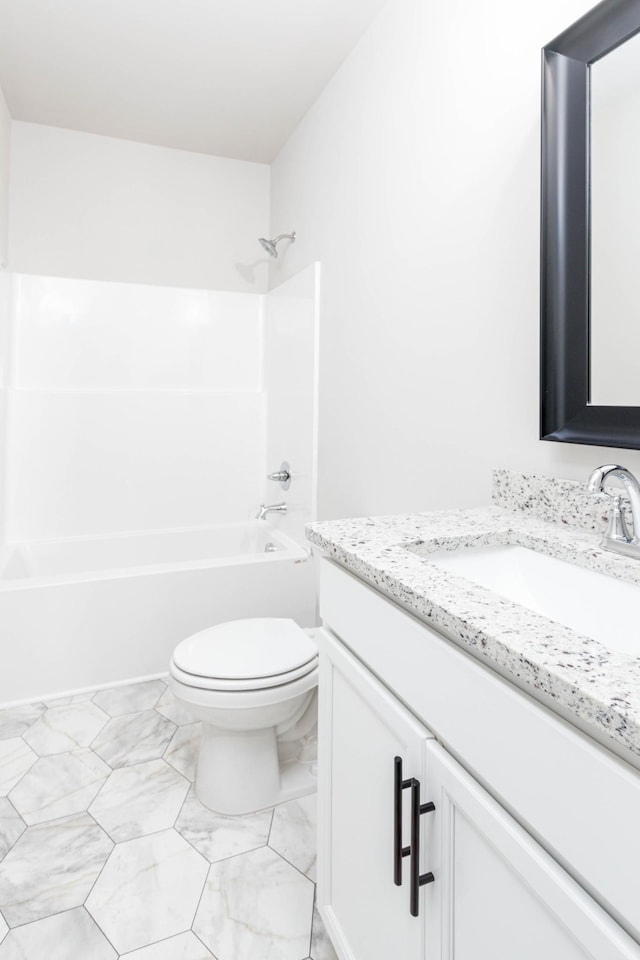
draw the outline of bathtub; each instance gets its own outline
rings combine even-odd
[[[316,619],[314,577],[308,552],[262,520],[191,529],[11,544],[0,547],[0,703],[5,704],[165,673],[174,646],[187,635],[228,619],[256,616],[292,617],[302,626],[314,625]]]

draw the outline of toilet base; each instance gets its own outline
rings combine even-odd
[[[244,815],[270,807],[276,804],[315,792],[317,787],[315,763],[294,760],[281,764],[278,754],[278,744],[275,728],[241,732],[225,731],[203,722],[195,787],[197,799],[210,810],[225,816]]]
[[[294,761],[281,768],[280,796],[274,803],[280,803],[295,799],[315,793],[317,789],[317,764],[298,761]]]

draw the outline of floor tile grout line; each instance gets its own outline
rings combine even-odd
[[[179,774],[184,779],[190,784],[193,783],[165,759],[163,755],[144,760],[138,760],[133,763],[127,764],[117,767],[113,767],[90,747],[86,749],[91,749],[95,756],[110,767],[110,773],[113,773],[119,770],[126,769],[133,769],[138,766],[160,760],[170,766],[172,770]]]
[[[119,770],[123,767],[134,767],[141,763],[146,763],[150,760],[166,760],[165,754],[176,733],[175,729],[166,744],[162,753],[158,755],[144,757],[140,760],[134,760],[133,763],[123,762],[126,761],[126,756],[118,758],[118,755],[109,760],[104,757],[96,750],[93,751],[102,760],[111,767],[112,770]],[[134,750],[139,748],[139,742],[135,746],[130,749]],[[175,726],[174,722],[164,719],[173,726]],[[173,766],[170,760],[166,761]],[[111,718],[114,719],[121,719],[119,718]],[[151,749],[151,744],[148,748]]]
[[[7,738],[10,739],[21,739],[23,743],[34,755],[36,759],[33,762],[24,772],[19,778],[4,795],[4,798],[9,799],[8,795],[15,789],[26,775],[32,768],[40,757],[30,746],[26,740],[22,736],[18,738]]]
[[[316,881],[312,879],[302,870],[293,863],[283,854],[268,843],[267,845],[272,852],[276,854],[285,862],[298,872],[302,876],[314,885],[314,890],[316,885]]]
[[[164,751],[161,758],[166,759],[166,762],[171,763],[171,761],[166,758],[166,753],[170,748],[173,742],[176,737],[178,732],[181,728],[176,724],[173,725],[176,727]],[[174,721],[167,721],[172,723]]]
[[[192,723],[200,721],[195,720],[191,720],[185,721],[181,723],[167,715],[160,710],[156,706],[152,709],[162,717],[177,725],[178,729],[179,728],[190,725]]]
[[[95,698],[105,693],[115,690],[121,690],[132,687],[140,687],[159,682],[163,684],[164,688],[152,705],[151,707],[143,709],[154,709],[159,701],[165,694],[168,688],[168,684],[160,677],[149,680],[139,681],[134,681],[128,684],[118,685],[102,688],[94,692],[89,698],[90,702],[95,703]],[[117,716],[128,715],[137,711],[134,710],[130,711],[125,711],[124,714],[110,714],[110,716]],[[97,706],[105,712],[104,708],[100,707],[100,704],[96,703]]]
[[[138,711],[134,714],[127,714],[117,717],[108,717],[107,721],[93,739],[89,745],[91,749],[94,749],[93,745],[109,723],[113,721],[117,721],[127,716],[139,716],[146,713],[156,713],[156,715],[167,723],[171,724],[176,729],[174,729],[162,755],[164,758],[164,754],[172,741],[178,729],[178,725],[159,714],[155,710],[152,709],[148,710]],[[99,757],[100,755],[97,750],[94,750]],[[101,758],[110,765],[110,762]]]
[[[174,829],[178,829],[177,827],[177,823],[181,816],[188,799],[193,789],[193,783],[188,781],[187,781],[189,785],[179,810],[174,820],[172,825]],[[183,775],[176,771],[183,779],[188,780]],[[163,757],[163,762],[168,763]],[[172,768],[174,771],[175,769],[173,766]]]
[[[316,915],[317,907],[317,881],[314,884],[314,893],[312,910],[311,925],[309,944],[309,959],[312,955],[313,943],[314,921]]]
[[[105,939],[107,943],[111,946],[119,960],[120,954],[115,945],[108,936],[96,919],[91,913],[86,906],[86,897],[85,902],[80,905],[80,909],[84,911],[100,932]]]
[[[87,809],[86,813],[93,821],[96,825],[105,835],[113,845],[105,859],[91,887],[82,902],[81,906],[85,908],[87,912],[98,926],[105,937],[106,935],[91,912],[88,909],[86,905],[89,897],[93,891],[98,881],[102,875],[108,862],[116,848],[116,844],[111,837],[97,821]]]
[[[227,862],[238,857],[250,854],[267,847],[267,843],[263,843],[251,848],[213,861],[209,861],[210,867],[218,864]]]
[[[146,707],[117,714],[110,714],[104,709],[97,704],[93,704],[106,714],[109,720],[119,720],[128,717],[132,717],[140,714],[152,712],[157,713],[161,716],[165,716],[161,712],[156,709],[156,704],[150,707]],[[171,721],[167,716],[163,718],[175,723],[175,721]]]
[[[11,800],[8,795],[0,799],[5,799],[10,805],[23,827],[23,829],[16,839],[13,841],[5,852],[0,858],[0,865],[3,862],[23,834],[25,833],[29,826],[24,819]]]
[[[97,922],[86,908],[84,903],[75,906],[67,907],[61,910],[57,910],[51,913],[35,919],[12,925],[12,926],[6,921],[10,932],[28,927],[41,922],[42,921],[51,919],[76,910],[84,910],[96,925],[101,933],[117,953],[116,949]]]
[[[28,825],[18,810],[8,794],[2,799],[6,799],[24,825],[26,830]],[[14,788],[12,788],[11,793]]]
[[[187,837],[183,835],[180,829],[176,825],[173,828],[185,842],[186,842],[202,857],[206,860],[210,867],[216,864],[226,862],[240,856],[251,853],[269,846],[266,842],[252,848],[228,855],[217,860],[211,860]]]
[[[24,820],[27,829],[48,824],[53,824],[61,820],[68,819],[75,816],[79,816],[85,813],[88,813],[91,806],[108,778],[108,774],[107,776],[87,805],[74,812],[60,815],[56,817],[49,817],[43,820],[37,820],[32,823]],[[71,794],[65,794],[62,798],[55,800],[54,803],[60,803],[64,799],[73,795]],[[44,810],[41,806],[40,810]]]
[[[185,774],[181,771],[175,765],[166,755],[172,744],[179,730],[183,729],[191,724],[187,724],[180,726],[176,725],[177,728],[164,751],[161,757],[179,773],[187,779],[193,784],[195,783],[195,773],[193,780],[185,776]],[[199,721],[195,721],[194,725],[201,722]]]
[[[191,931],[194,937],[200,942],[210,955],[213,960],[218,960],[218,959],[209,948],[199,935],[194,931],[192,926]]]
[[[90,813],[88,809],[84,809],[75,813],[68,814],[42,821],[33,824],[29,824],[24,821],[26,825],[26,829],[18,840],[28,831],[32,831],[38,828],[44,828],[51,825],[51,827],[64,821],[69,821],[80,816],[88,815],[101,830],[106,833],[103,828]]]
[[[41,918],[34,920],[30,920],[10,926],[10,931],[21,929],[35,923],[38,923],[42,920],[46,920],[56,916],[59,916],[77,909],[81,909],[83,905],[81,903],[79,906],[71,907],[56,911]]]
[[[168,936],[157,939],[138,947],[135,947],[131,950],[119,955],[119,960],[125,959],[131,955],[131,954],[143,949],[163,943],[167,942],[175,938],[188,933],[193,933],[190,927],[179,931]]]
[[[209,878],[211,872],[212,864],[209,864],[196,905],[195,909],[192,916],[189,929],[193,932],[193,928],[202,902]]]
[[[172,826],[159,828],[146,833],[123,840],[115,841],[105,828],[98,823],[97,825],[105,832],[116,848],[125,844],[131,843],[136,841],[158,836],[163,833],[174,832],[178,834],[186,842],[188,842],[176,828]],[[197,850],[196,851],[206,862],[210,862]]]

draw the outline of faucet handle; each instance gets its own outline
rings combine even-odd
[[[611,504],[607,528],[603,538],[606,540],[611,540],[627,542],[631,542],[632,538],[628,530],[622,508],[620,495],[611,496]]]
[[[278,471],[276,471],[267,475],[267,479],[275,482],[279,482],[283,490],[288,490],[291,484],[291,469],[289,464],[287,461],[283,461]]]

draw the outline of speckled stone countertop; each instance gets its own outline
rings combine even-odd
[[[640,763],[640,627],[638,631],[639,657],[610,651],[599,643],[472,582],[429,563],[429,552],[509,543],[516,544],[637,584],[640,589],[640,562],[604,551],[598,546],[606,515],[606,497],[589,497],[581,484],[495,471],[493,506],[481,509],[440,511],[431,513],[318,522],[307,526],[307,538],[327,555],[431,625],[445,633],[543,701],[576,718],[582,728],[613,748],[620,747]]]

